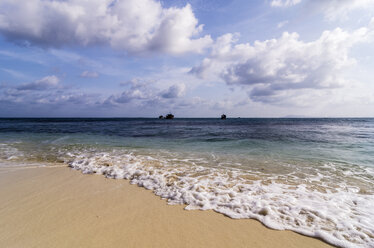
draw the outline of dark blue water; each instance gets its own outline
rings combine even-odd
[[[328,118],[302,119],[298,118],[286,119],[246,119],[242,118],[222,120],[216,119],[176,119],[172,120],[117,118],[106,119],[90,118],[79,119],[61,118],[43,119],[32,118],[30,119],[0,119],[0,142],[6,142],[8,138],[21,137],[31,137],[71,135],[75,137],[84,135],[82,142],[90,136],[95,137],[87,142],[103,143],[109,145],[131,147],[177,149],[185,149],[193,151],[206,151],[222,153],[235,153],[264,156],[272,155],[280,157],[297,158],[301,157],[318,159],[333,160],[354,164],[374,166],[374,119],[355,119],[343,118],[335,119]]]

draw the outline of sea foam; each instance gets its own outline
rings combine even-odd
[[[93,173],[102,174],[109,178],[128,179],[131,183],[153,191],[157,195],[168,200],[168,204],[185,204],[187,210],[199,209],[204,210],[210,209],[236,219],[245,218],[257,219],[270,228],[281,230],[288,229],[309,236],[320,238],[334,245],[344,247],[374,247],[374,213],[371,209],[374,205],[373,184],[374,172],[362,167],[348,168],[335,164],[325,164],[318,167],[302,168],[289,164],[288,173],[271,173],[255,169],[249,169],[226,167],[223,163],[213,167],[210,163],[197,157],[187,158],[173,154],[167,156],[154,154],[150,155],[142,155],[116,150],[109,152],[88,151],[72,152],[67,153],[69,166],[88,174]]]

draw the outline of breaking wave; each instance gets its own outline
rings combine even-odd
[[[360,167],[354,168],[345,168],[345,165],[329,164],[303,168],[298,165],[286,164],[282,165],[288,173],[279,174],[262,170],[256,166],[252,169],[227,167],[222,163],[214,163],[198,157],[183,158],[175,154],[168,154],[139,155],[129,152],[115,150],[110,152],[87,151],[75,153],[68,153],[70,167],[88,174],[95,173],[104,175],[109,178],[128,179],[131,183],[153,191],[157,195],[168,200],[168,204],[185,204],[187,210],[199,209],[204,210],[210,209],[236,219],[245,218],[254,218],[271,228],[281,230],[287,229],[306,235],[319,238],[337,246],[346,247],[373,247],[374,241],[374,213],[372,209],[374,202],[374,172],[369,168]],[[220,158],[214,157],[216,162]]]

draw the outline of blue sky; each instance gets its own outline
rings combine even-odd
[[[0,0],[0,117],[156,117],[171,111],[178,117],[216,117],[224,113],[231,117],[272,117],[295,116],[330,117],[374,117],[374,111],[374,0],[217,0],[167,1],[145,0],[68,0]]]

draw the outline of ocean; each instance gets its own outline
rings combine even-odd
[[[26,167],[62,165],[89,174],[101,174],[109,178],[124,179],[152,191],[172,204],[184,204],[187,210],[213,210],[235,219],[254,218],[273,229],[290,230],[309,236],[316,237],[340,247],[374,247],[374,119],[366,118],[230,118],[223,120],[210,118],[204,119],[177,118],[172,120],[163,120],[147,118],[2,118],[0,122],[0,167]]]

